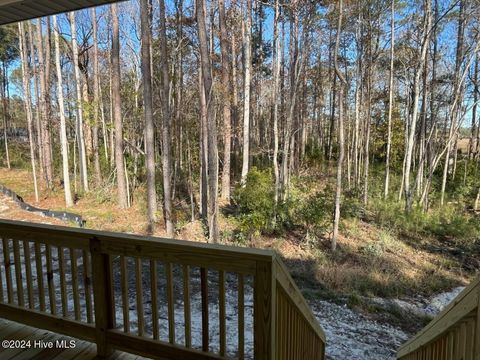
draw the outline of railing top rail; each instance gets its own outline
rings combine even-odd
[[[311,310],[310,306],[307,303],[300,290],[295,283],[290,274],[288,270],[282,260],[278,256],[275,258],[276,276],[277,280],[291,300],[303,315],[317,335],[321,338],[324,343],[326,342],[326,336],[317,319]]]
[[[442,311],[425,327],[422,330],[400,347],[397,353],[397,358],[400,358],[408,354],[429,343],[454,325],[460,320],[472,312],[476,308],[479,306],[480,288],[480,277],[478,277],[466,288]]]
[[[53,225],[35,224],[18,221],[0,219],[0,236],[7,236],[17,239],[43,242],[58,246],[69,247],[80,249],[89,249],[91,239],[95,239],[100,241],[100,251],[105,253],[132,256],[157,258],[167,261],[191,264],[201,266],[215,267],[229,271],[238,271],[244,273],[254,273],[256,261],[272,262],[275,257],[275,252],[270,250],[254,249],[232,246],[201,243],[190,241],[129,234],[94,230]]]

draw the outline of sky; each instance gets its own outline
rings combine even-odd
[[[121,54],[124,66],[131,66],[133,58],[138,64],[139,60],[140,42],[138,36],[139,29],[138,0],[129,0],[119,4],[121,40]],[[456,38],[456,21],[448,21],[446,26],[442,26],[438,35],[440,51],[447,53],[450,60],[454,59],[456,49],[452,40]],[[107,20],[110,12],[109,5],[96,7],[98,21],[99,35],[99,46],[101,50],[110,48],[109,33],[107,26]],[[403,0],[404,6],[397,4],[396,21],[396,33],[403,33],[411,24],[401,20],[414,14],[417,2],[413,0]],[[89,8],[76,12],[78,38],[80,42],[85,34],[91,31],[91,21]],[[272,7],[264,6],[265,17],[263,27],[263,40],[271,43],[273,39],[273,20],[274,12]],[[381,48],[388,49],[390,40],[390,34],[389,12],[385,11],[385,18],[381,20],[381,25],[385,34],[381,39]],[[68,14],[59,14],[58,19],[61,34],[67,41],[71,40],[70,25],[67,18]],[[439,0],[439,13],[442,14],[458,0]],[[167,12],[170,16],[175,15],[175,0],[166,0]],[[192,0],[186,0],[184,6],[185,16],[192,16],[193,4]],[[9,89],[11,95],[21,95],[21,90],[12,82]],[[355,55],[355,46],[353,42],[346,53],[352,59]],[[154,0],[154,22],[158,17],[158,0]],[[10,65],[10,73],[19,67],[19,60]],[[451,63],[442,63],[438,65],[446,71],[451,67]],[[471,114],[466,114],[465,123],[470,123]],[[215,42],[215,50],[218,54],[220,51],[218,42]],[[327,10],[323,7],[319,14],[324,15]],[[457,6],[449,15],[454,17]],[[285,46],[285,56],[288,56],[288,46]],[[288,26],[285,41],[288,45]],[[227,0],[226,5],[228,9],[231,2]],[[321,51],[326,52],[326,48]],[[271,59],[267,59],[267,64]],[[353,73],[348,75],[352,77]]]

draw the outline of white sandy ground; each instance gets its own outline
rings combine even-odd
[[[310,305],[319,322],[326,333],[327,341],[326,353],[329,360],[394,360],[397,348],[410,337],[400,329],[388,324],[375,321],[344,306],[321,300],[310,301]],[[226,317],[227,349],[228,355],[235,356],[238,346],[238,312],[237,303],[238,295],[236,274],[226,274]],[[407,301],[397,300],[373,299],[379,303],[394,303],[405,311],[417,314],[435,315],[460,293],[463,288],[459,287],[449,292],[440,294],[429,299],[419,299]],[[192,268],[190,273],[191,289],[192,347],[200,349],[202,341],[202,328],[199,268]],[[209,321],[210,351],[219,352],[219,342],[218,273],[209,270]],[[182,273],[180,267],[174,266],[175,322],[175,340],[177,344],[184,345],[185,337]],[[158,296],[160,340],[168,342],[168,318],[165,269],[162,264],[158,263]],[[253,359],[253,296],[251,278],[246,278],[245,285],[245,359]],[[129,259],[127,264],[128,272],[128,286],[130,331],[135,334],[138,328],[134,264],[133,259]],[[142,279],[145,332],[147,336],[151,336],[152,328],[149,264],[146,260],[142,262],[143,274]],[[114,262],[116,317],[117,327],[123,330],[122,298],[118,262],[118,258]],[[86,322],[86,299],[83,278],[83,264],[82,253],[78,250],[77,257],[81,320]],[[58,270],[58,253],[56,248],[52,248],[53,276],[57,312],[61,314],[60,287],[60,276]],[[74,309],[71,271],[66,271],[65,275],[67,284],[68,308],[68,318],[74,318]],[[42,268],[47,313],[50,310],[45,252],[46,248],[42,245]],[[32,281],[34,285],[35,308],[39,309],[36,264],[34,258],[34,247],[31,243],[32,269]],[[3,301],[7,301],[3,255],[0,257],[0,267],[4,297]],[[10,259],[12,265],[11,270],[14,292],[14,302],[17,302],[14,259],[12,253]],[[25,275],[24,253],[23,244],[20,244],[21,270]],[[65,248],[64,253],[66,270],[71,268],[69,251]],[[22,276],[23,288],[26,289],[26,276]],[[9,241],[9,249],[14,245]],[[0,241],[0,248],[4,247]],[[24,296],[26,300],[26,290]]]
[[[359,313],[353,311],[346,306],[342,306],[324,301],[311,302],[312,308],[327,336],[327,345],[326,350],[327,358],[333,360],[353,359],[357,360],[393,360],[399,346],[410,337],[400,329],[388,324],[376,322]],[[426,315],[435,316],[465,288],[458,287],[449,292],[441,293],[428,299],[420,298],[413,302],[394,299],[387,302],[397,305],[405,311],[418,315]],[[384,302],[384,299],[376,299]]]
[[[387,324],[382,324],[371,320],[363,315],[353,311],[346,306],[342,306],[324,301],[318,301],[311,304],[317,318],[322,326],[326,334],[327,340],[326,354],[328,359],[342,360],[345,359],[368,359],[372,360],[395,359],[395,354],[396,350],[402,343],[408,339],[408,335],[401,330]]]

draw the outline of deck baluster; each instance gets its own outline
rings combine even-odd
[[[28,297],[29,308],[32,309],[34,308],[33,292],[32,285],[33,284],[32,277],[31,259],[30,246],[30,242],[25,240],[23,242],[23,248],[25,268],[26,278],[27,291]],[[0,291],[0,298],[3,298],[2,291]],[[1,280],[0,282],[0,287],[1,285]]]
[[[18,305],[21,307],[25,306],[24,305],[23,281],[23,278],[20,258],[19,241],[17,240],[13,240],[14,257],[15,267],[16,280],[17,290]]]
[[[39,303],[40,311],[45,311],[45,295],[43,279],[43,272],[42,259],[40,243],[36,241],[34,246],[35,252],[36,273],[38,289]]]

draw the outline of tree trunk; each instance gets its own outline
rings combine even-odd
[[[53,188],[53,168],[50,135],[50,127],[48,115],[47,102],[48,93],[46,77],[46,64],[44,58],[43,38],[42,31],[42,24],[41,20],[37,20],[37,49],[40,89],[40,97],[39,99],[41,136],[41,150],[43,154],[45,173],[45,180],[48,188]]]
[[[172,201],[171,176],[171,169],[172,165],[171,154],[171,140],[170,136],[171,120],[171,115],[169,91],[170,86],[169,75],[169,66],[167,53],[166,12],[164,0],[160,0],[160,53],[166,55],[161,57],[161,79],[160,96],[162,104],[162,113],[163,117],[162,132],[162,159],[163,171],[164,211],[165,225],[168,237],[174,237],[174,233]]]
[[[355,187],[358,188],[360,187],[360,157],[359,153],[360,145],[360,120],[361,110],[362,80],[362,48],[360,40],[361,32],[362,17],[361,12],[359,13],[358,24],[356,34],[356,48],[357,54],[356,65],[356,69],[355,100],[355,113],[354,124],[353,149],[353,153],[354,171],[353,169]]]
[[[275,192],[274,196],[275,204],[278,203],[280,187],[280,178],[278,161],[279,139],[278,118],[279,120],[279,93],[280,71],[282,55],[278,28],[278,24],[280,13],[279,4],[279,0],[275,0],[274,29],[274,43],[273,45],[274,53],[272,65],[273,67],[272,71],[273,77],[273,91],[272,95],[273,107],[273,134],[274,138],[273,159],[273,165],[275,180]]]
[[[213,114],[213,87],[211,63],[210,63],[208,43],[205,20],[204,0],[197,0],[196,7],[197,26],[198,30],[201,68],[202,68],[201,75],[203,78],[203,85],[206,103],[205,102],[207,128],[208,148],[208,155],[207,159],[208,163],[208,232],[209,241],[216,243],[218,240],[218,205],[217,201],[218,181],[218,163],[217,132],[215,120]]]
[[[459,0],[459,10],[457,32],[457,40],[456,55],[454,79],[454,86],[457,91],[461,91],[459,73],[463,59],[464,21],[464,0]],[[450,164],[451,141],[449,141],[446,153],[445,154],[445,159],[440,196],[440,205],[443,206],[444,202],[446,186]],[[450,138],[456,134],[455,128],[458,115],[457,107],[452,108],[450,124],[449,137]],[[455,165],[456,163],[456,153],[455,155]],[[455,172],[453,170],[453,178]]]
[[[22,69],[22,82],[24,94],[24,100],[28,131],[30,148],[30,154],[34,187],[35,197],[35,201],[38,202],[39,198],[36,169],[36,162],[33,127],[33,120],[31,100],[30,77],[29,71],[27,69],[27,54],[24,23],[19,21],[18,25],[19,37],[19,45]]]
[[[67,145],[66,123],[65,118],[65,114],[63,92],[63,82],[61,69],[60,56],[59,31],[57,21],[57,17],[53,16],[54,35],[55,47],[55,56],[57,79],[57,96],[59,108],[60,124],[60,139],[62,158],[63,179],[64,191],[66,207],[71,207],[73,204],[70,181],[69,170],[69,163]]]
[[[249,149],[250,143],[250,104],[251,82],[251,68],[252,64],[251,55],[251,22],[252,0],[246,0],[247,4],[246,15],[246,21],[242,20],[242,30],[244,34],[243,38],[244,58],[245,77],[244,78],[244,97],[243,120],[243,149],[242,162],[241,183],[245,184],[246,179],[249,169],[249,159],[250,153]]]
[[[208,164],[208,141],[207,136],[208,132],[207,127],[207,105],[205,97],[205,90],[203,84],[203,78],[201,64],[198,69],[199,75],[199,79],[198,83],[199,87],[200,117],[200,127],[199,131],[200,135],[199,141],[200,149],[200,188],[200,212],[203,224],[208,228],[208,172],[207,168]]]
[[[127,208],[128,204],[126,182],[126,176],[124,160],[123,128],[122,123],[120,88],[120,57],[119,52],[120,48],[119,39],[119,26],[117,4],[111,4],[112,22],[112,48],[111,52],[112,72],[111,76],[112,84],[113,119],[115,134],[115,162],[117,178],[118,203],[120,208]]]
[[[222,88],[223,94],[222,98],[223,104],[224,149],[223,160],[222,185],[222,190],[221,195],[224,200],[230,200],[230,189],[231,139],[231,91],[230,68],[228,45],[228,39],[226,23],[225,8],[224,0],[219,0],[219,10],[220,40],[222,59]]]
[[[369,175],[370,153],[370,137],[371,131],[372,97],[372,72],[373,72],[371,68],[373,65],[371,61],[371,56],[369,56],[369,63],[367,72],[366,87],[367,85],[366,93],[367,91],[367,96],[365,124],[365,136],[364,143],[365,141],[364,154],[364,180],[363,203],[365,207],[368,203],[369,183]]]
[[[419,196],[424,182],[424,174],[426,150],[427,107],[427,102],[429,95],[429,88],[427,80],[428,71],[429,55],[428,57],[429,52],[427,49],[427,55],[425,59],[424,69],[423,73],[422,98],[421,116],[420,130],[418,136],[418,162],[416,180],[415,186],[417,198]]]
[[[408,212],[412,209],[413,201],[413,195],[410,182],[410,173],[411,173],[414,144],[416,128],[418,117],[418,107],[420,91],[420,80],[424,67],[424,63],[428,47],[431,30],[431,1],[427,0],[425,2],[425,9],[423,31],[423,37],[421,43],[421,47],[419,52],[419,56],[414,79],[413,90],[414,94],[413,105],[413,109],[408,134],[406,134],[406,152],[405,157],[404,180],[405,206],[406,211]]]
[[[337,165],[336,191],[335,198],[335,208],[333,230],[333,234],[331,242],[331,247],[332,251],[336,251],[336,244],[338,233],[340,218],[340,210],[342,190],[342,168],[344,157],[344,148],[343,107],[344,97],[343,99],[344,89],[347,84],[346,80],[339,67],[338,62],[338,53],[340,42],[342,24],[343,0],[339,0],[338,5],[338,23],[335,47],[334,56],[335,72],[340,81],[340,86],[338,92],[338,100],[339,104],[338,107],[339,111],[338,126],[338,137],[339,153]]]
[[[4,142],[6,157],[7,168],[9,169],[11,168],[9,152],[8,141],[8,108],[6,92],[7,86],[6,77],[8,76],[5,67],[5,63],[3,60],[2,67],[2,85],[1,94],[3,106],[3,112],[4,128],[3,126],[4,134]]]
[[[148,0],[141,0],[140,4],[141,16],[141,38],[142,42],[141,46],[141,62],[143,82],[144,115],[145,125],[145,138],[146,160],[147,186],[147,206],[148,232],[153,235],[156,218],[157,203],[156,199],[155,178],[155,159],[154,136],[153,107],[152,77],[151,68],[151,35],[150,8]]]
[[[237,66],[237,62],[236,41],[235,32],[232,32],[231,39],[232,63],[232,115],[233,137],[233,152],[235,160],[233,164],[232,178],[237,171],[238,167],[238,161],[240,148],[239,139],[241,138],[239,132],[239,122],[238,85]]]
[[[34,47],[35,40],[32,23],[32,20],[27,22],[28,27],[29,41],[28,41],[30,52],[32,68],[32,74],[34,78],[34,89],[33,93],[37,103],[35,107],[35,120],[33,128],[33,133],[32,135],[36,141],[33,141],[34,146],[35,150],[38,154],[38,161],[41,177],[44,177],[45,170],[44,165],[42,146],[41,135],[40,117],[39,100],[40,96],[39,95],[38,72],[38,68],[35,59],[35,45]]]
[[[476,133],[478,132],[477,128],[480,124],[477,124],[477,107],[479,87],[478,83],[479,79],[478,80],[479,64],[479,58],[478,53],[475,57],[473,80],[474,85],[473,90],[473,103],[471,125],[471,133],[469,143],[468,158],[472,159],[476,158],[478,154],[477,155],[479,145],[478,143],[478,139],[476,139]]]
[[[297,89],[303,63],[300,66],[300,59],[295,49],[297,48],[298,20],[297,15],[292,10],[291,15],[291,33],[296,35],[290,37],[290,51],[290,65],[290,89],[288,109],[285,119],[283,132],[282,163],[280,181],[280,197],[283,201],[286,198],[289,184],[290,155],[292,148],[293,119],[296,107]]]
[[[100,92],[99,75],[98,41],[97,36],[97,22],[96,11],[95,7],[91,7],[91,14],[93,37],[93,88],[94,97],[93,108],[93,115],[92,138],[92,142],[94,162],[94,166],[96,182],[97,185],[100,185],[102,180],[101,175],[100,161],[99,154],[98,134],[99,114],[99,107],[102,106],[100,97],[99,92]]]
[[[183,121],[184,116],[183,114],[184,92],[184,88],[183,51],[183,24],[182,20],[183,12],[183,0],[175,0],[176,14],[176,45],[177,49],[176,53],[176,63],[174,64],[176,81],[175,82],[175,114],[176,148],[175,163],[176,173],[184,174],[184,136],[185,127]]]
[[[69,15],[71,28],[72,38],[73,64],[75,77],[77,108],[77,114],[76,125],[78,149],[80,176],[80,180],[82,189],[87,192],[89,192],[87,163],[85,149],[85,141],[83,133],[83,111],[81,85],[80,72],[78,61],[78,48],[75,15],[72,11]]]
[[[384,194],[384,198],[387,199],[389,193],[390,171],[390,160],[391,146],[392,136],[391,132],[392,122],[393,100],[393,94],[394,72],[394,52],[395,30],[395,1],[393,0],[391,2],[391,33],[390,56],[390,63],[389,86],[389,103],[388,112],[387,135],[386,158],[385,173]]]

